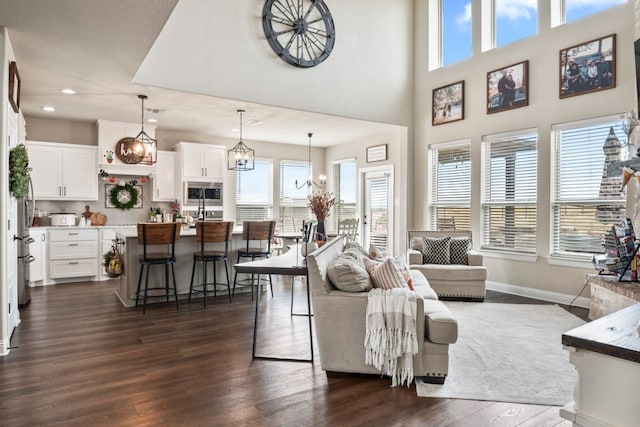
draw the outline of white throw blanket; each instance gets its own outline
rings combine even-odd
[[[393,387],[406,383],[408,387],[413,380],[413,357],[418,351],[418,344],[415,325],[416,315],[416,294],[407,288],[395,288],[388,290],[375,288],[369,291],[366,320],[365,354],[365,363],[378,369],[383,374],[391,376]]]

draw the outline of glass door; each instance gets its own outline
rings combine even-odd
[[[391,173],[386,171],[372,171],[364,173],[363,186],[364,203],[363,228],[365,249],[371,245],[392,252],[392,239],[390,235],[393,226],[393,222]]]

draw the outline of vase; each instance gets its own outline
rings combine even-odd
[[[326,234],[325,231],[325,226],[324,222],[322,222],[318,221],[316,229],[316,240],[319,241],[325,241]]]
[[[113,161],[113,158],[107,158],[107,161],[110,165]]]

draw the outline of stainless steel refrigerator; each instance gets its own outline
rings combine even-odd
[[[35,261],[35,257],[30,253],[30,244],[36,241],[27,233],[32,224],[35,210],[35,203],[32,182],[30,178],[27,196],[24,200],[18,201],[17,212],[17,233],[14,237],[17,242],[18,266],[18,280],[17,284],[18,288],[18,306],[23,307],[30,302],[29,281],[29,264]]]

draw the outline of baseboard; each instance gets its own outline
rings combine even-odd
[[[558,303],[559,304],[569,305],[574,299],[576,295],[571,295],[550,291],[515,285],[506,284],[497,282],[487,281],[486,284],[486,288],[490,290],[541,300]],[[586,297],[577,297],[572,305],[577,307],[586,308],[590,308],[590,298]]]
[[[0,340],[0,356],[6,356],[8,355],[10,351],[10,347],[9,343],[4,340]]]

